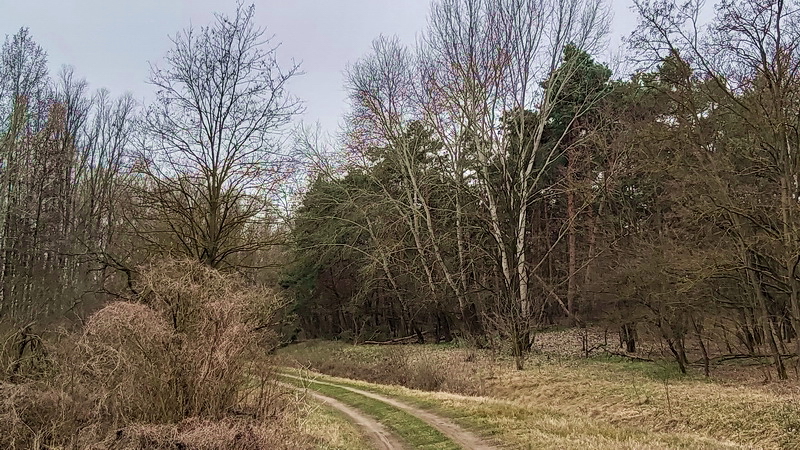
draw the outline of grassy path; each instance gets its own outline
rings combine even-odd
[[[638,362],[608,357],[582,358],[548,353],[531,355],[526,370],[516,370],[513,359],[495,351],[440,345],[360,346],[339,342],[313,341],[282,348],[276,356],[276,365],[294,367],[289,373],[379,394],[444,417],[504,448],[524,449],[585,450],[800,448],[800,387],[793,383],[756,384],[755,379],[704,378],[699,374],[683,376],[670,364]],[[435,390],[428,390],[436,382]]]
[[[490,450],[495,448],[473,433],[465,430],[449,420],[430,412],[382,395],[355,388],[347,385],[317,380],[311,380],[287,373],[281,373],[281,377],[287,382],[299,387],[304,387],[356,409],[373,417],[404,439],[412,448],[451,449],[460,448],[482,450]]]

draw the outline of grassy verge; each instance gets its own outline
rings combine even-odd
[[[397,386],[380,385],[336,377],[313,374],[320,380],[369,391],[396,398],[415,406],[432,411],[449,418],[465,428],[475,430],[503,444],[505,448],[546,449],[583,448],[592,449],[690,448],[695,449],[740,448],[737,444],[684,432],[656,432],[630,427],[606,424],[599,420],[569,414],[547,407],[533,407],[502,400],[483,397],[473,397],[440,392],[425,392]]]
[[[398,386],[378,386],[349,381],[358,387],[393,396],[450,417],[467,428],[482,430],[517,448],[797,448],[800,444],[800,401],[798,386],[783,384],[763,385],[757,381],[746,384],[704,378],[699,375],[682,376],[669,364],[630,361],[616,358],[570,358],[544,354],[531,357],[525,371],[514,371],[510,358],[477,350],[430,346],[407,346],[402,350],[415,360],[426,362],[430,369],[452,373],[475,386],[469,396],[440,392],[423,392]],[[375,379],[376,368],[366,370],[367,377],[360,377],[362,368],[369,365],[379,366],[393,360],[393,347],[363,347],[334,343],[315,343],[286,348],[279,356],[281,364],[385,383],[392,381]]]
[[[312,389],[322,394],[336,399],[363,412],[368,415],[373,417],[386,426],[398,436],[408,442],[412,448],[429,449],[458,449],[459,447],[438,431],[419,419],[405,412],[377,400],[369,398],[342,388],[319,383],[309,380],[298,380],[294,378],[283,377],[283,381],[305,388]]]
[[[316,447],[321,450],[368,450],[372,448],[368,441],[355,424],[351,423],[348,418],[334,409],[322,405],[312,400],[306,400],[300,410],[301,419],[297,422],[299,431],[313,439]],[[298,402],[302,402],[302,399],[298,398]]]

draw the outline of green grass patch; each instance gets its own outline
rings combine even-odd
[[[578,364],[583,364],[587,366],[600,366],[612,376],[616,373],[623,372],[639,375],[654,381],[689,380],[695,381],[700,380],[706,380],[698,373],[685,374],[681,373],[677,364],[671,361],[638,361],[623,357],[611,355],[596,355],[586,359],[581,359],[575,360]]]

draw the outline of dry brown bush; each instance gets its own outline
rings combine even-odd
[[[278,356],[279,361],[283,364],[316,371],[330,375],[358,379],[375,383],[399,385],[415,389],[430,391],[443,391],[468,395],[482,395],[484,391],[485,368],[489,366],[480,361],[474,350],[468,349],[446,353],[433,351],[424,346],[393,345],[389,346],[358,346],[321,342],[307,342],[294,346],[290,352],[292,357]]]
[[[186,417],[222,417],[234,411],[244,411],[253,416],[263,416],[263,411],[253,410],[252,402],[244,402],[245,397],[253,397],[242,389],[250,384],[252,374],[260,373],[259,356],[274,339],[271,325],[282,302],[275,294],[265,289],[249,286],[239,279],[191,261],[169,260],[148,267],[142,274],[143,293],[140,304],[114,303],[95,314],[89,321],[81,341],[85,371],[109,392],[120,393],[119,398],[109,398],[109,408],[130,420],[159,423],[171,423]]]
[[[171,449],[204,450],[221,450],[225,449],[238,450],[295,449],[310,447],[310,441],[300,436],[291,434],[291,429],[280,421],[268,423],[255,423],[251,420],[245,420],[234,418],[224,418],[220,420],[189,418],[177,424],[157,425],[133,425],[117,431],[95,447],[99,449],[128,450]]]
[[[274,342],[273,323],[282,303],[277,295],[266,289],[249,286],[237,277],[224,274],[195,262],[170,260],[149,266],[142,271],[141,295],[138,303],[112,302],[91,316],[80,333],[63,336],[52,352],[53,368],[50,378],[20,384],[0,383],[0,448],[38,448],[42,445],[106,448],[264,448],[262,442],[275,443],[276,429],[266,423],[280,423],[279,414],[283,408],[276,399],[262,356]]]
[[[470,395],[483,395],[483,385],[480,377],[475,371],[478,366],[473,359],[458,352],[448,354],[424,350],[420,351],[405,350],[407,357],[406,381],[403,385],[410,388],[428,391],[442,391]]]
[[[73,422],[70,411],[72,404],[71,397],[64,392],[39,383],[30,383],[18,385],[9,383],[0,383],[0,448],[38,448],[47,441],[49,436],[68,436],[74,432],[72,428]]]

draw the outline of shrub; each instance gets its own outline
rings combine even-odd
[[[115,432],[96,447],[118,450],[182,449],[201,450],[256,450],[310,448],[310,442],[302,437],[291,434],[291,430],[276,424],[257,423],[239,418],[228,417],[220,420],[212,420],[196,418],[189,418],[177,424],[153,425],[133,425]]]
[[[90,316],[81,332],[65,335],[53,348],[53,369],[47,379],[29,381],[20,384],[0,383],[0,448],[38,448],[42,446],[76,446],[80,448],[267,448],[257,442],[277,442],[264,436],[276,436],[275,420],[275,399],[261,355],[275,344],[274,321],[282,303],[277,295],[266,289],[248,286],[239,278],[221,273],[195,262],[170,260],[151,265],[142,271],[141,294],[137,302],[112,302]]]

